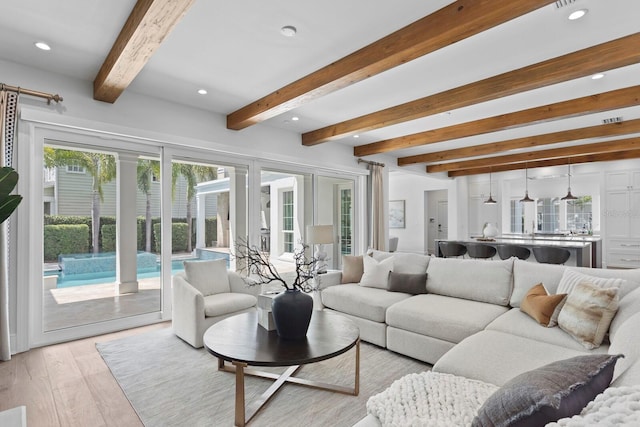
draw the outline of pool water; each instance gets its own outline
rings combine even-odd
[[[44,272],[44,276],[58,276],[56,288],[63,288],[108,283],[115,282],[116,278],[115,271],[104,271],[92,273],[74,274],[67,274],[62,277],[61,271],[55,270]],[[173,275],[184,270],[184,261],[196,261],[200,258],[182,258],[171,261],[171,274]],[[158,262],[155,271],[151,271],[147,268],[138,271],[137,276],[138,280],[143,279],[160,277],[160,266]],[[227,265],[230,257],[225,253],[209,252],[207,259],[227,259]],[[214,256],[209,255],[214,253]]]

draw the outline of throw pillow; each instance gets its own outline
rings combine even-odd
[[[564,272],[557,289],[557,293],[561,293],[570,294],[573,289],[578,285],[576,284],[587,281],[600,288],[614,288],[612,287],[620,288],[626,280],[618,278],[603,278],[594,276],[590,276],[574,270],[568,267]]]
[[[601,289],[589,282],[580,282],[568,296],[567,300],[558,317],[558,323],[561,328],[588,349],[596,348],[600,346],[608,330],[610,324],[618,309],[618,288],[611,288]]]
[[[388,286],[388,290],[394,292],[401,292],[415,295],[420,294],[426,294],[427,292],[426,287],[427,273],[419,274],[397,273],[393,271],[389,272]]]
[[[350,283],[356,283],[360,282],[362,276],[364,271],[363,256],[343,255],[342,262],[343,260],[342,267],[343,265],[341,280],[341,284]]]
[[[588,403],[609,386],[613,374],[615,363],[622,355],[597,354],[581,356],[555,362],[517,376],[506,383],[485,401],[472,423],[472,427],[499,426],[543,426],[558,419],[578,414]]]
[[[369,256],[365,256],[363,259],[364,272],[359,283],[360,286],[371,287],[383,289],[387,289],[388,279],[389,274],[393,269],[393,257],[388,258],[381,261],[378,261]]]
[[[186,278],[189,283],[197,289],[205,296],[221,293],[226,293],[230,292],[230,287],[225,258],[220,260],[202,261],[184,261]]]
[[[543,283],[539,283],[530,289],[526,296],[522,299],[520,306],[520,310],[528,315],[544,326],[549,327],[553,327],[557,325],[557,318],[566,299],[567,295],[563,294],[548,295]]]

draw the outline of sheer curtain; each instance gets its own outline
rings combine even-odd
[[[383,175],[383,165],[377,164],[370,164],[369,166],[371,173],[371,249],[384,250],[386,249],[384,217],[384,198]]]
[[[0,360],[11,360],[9,312],[9,296],[8,273],[9,258],[8,255],[8,227],[9,219],[0,225]],[[11,166],[16,122],[17,118],[17,104],[18,96],[14,93],[3,90],[0,93],[0,166]]]

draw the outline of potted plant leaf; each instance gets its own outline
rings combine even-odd
[[[22,200],[22,196],[10,194],[14,189],[17,184],[19,175],[12,167],[2,167],[0,170],[0,223],[3,223],[10,216],[20,203]]]

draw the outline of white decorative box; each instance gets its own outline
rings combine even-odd
[[[257,309],[258,319],[258,324],[267,330],[271,331],[276,329],[275,324],[271,310],[266,310],[259,307]]]
[[[278,295],[278,293],[266,293],[258,295],[257,309],[258,319],[258,323],[264,328],[269,331],[275,330],[275,323],[273,319],[271,307],[272,307],[272,302],[274,297]]]

